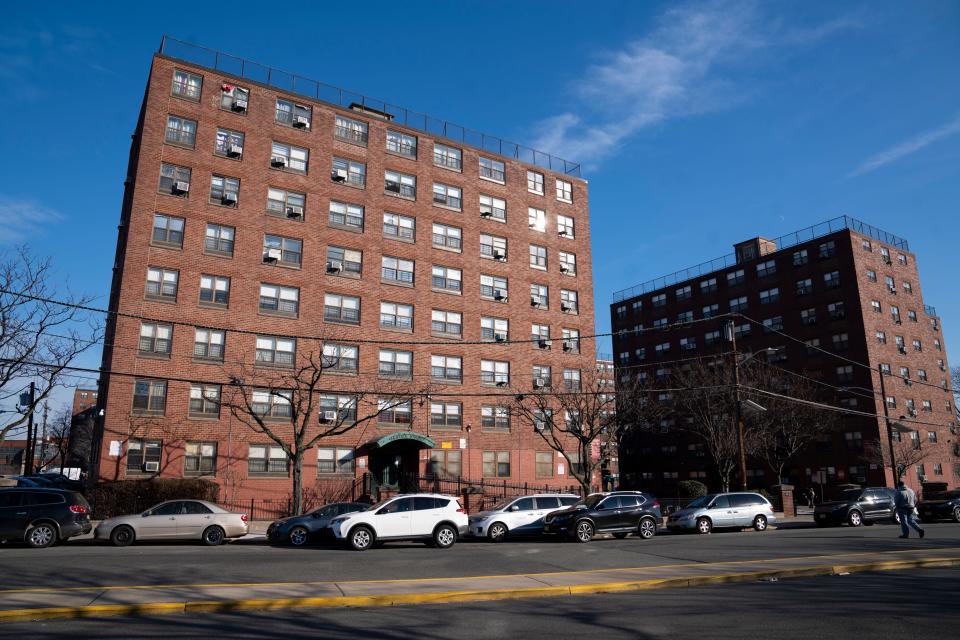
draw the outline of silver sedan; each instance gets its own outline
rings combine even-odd
[[[242,537],[248,533],[247,514],[232,513],[211,502],[196,500],[175,500],[161,503],[140,514],[114,517],[102,521],[95,529],[94,538],[102,540],[109,540],[116,546],[126,546],[137,540],[175,540],[190,539],[201,540],[208,545],[219,545],[227,539]]]

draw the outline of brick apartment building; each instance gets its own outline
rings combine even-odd
[[[255,370],[242,384],[257,387],[256,370],[287,366],[313,353],[335,356],[339,365],[322,386],[321,407],[336,410],[353,391],[372,392],[405,379],[414,399],[343,435],[321,441],[304,465],[304,485],[351,482],[369,472],[377,483],[395,487],[400,472],[569,487],[572,481],[531,425],[520,424],[508,409],[513,394],[531,387],[534,376],[565,380],[594,365],[594,342],[579,339],[595,331],[586,182],[579,177],[579,167],[544,154],[335,88],[166,38],[153,62],[132,144],[121,215],[110,307],[120,314],[108,324],[100,392],[99,479],[208,476],[221,483],[223,499],[284,499],[290,492],[289,463],[268,438],[242,425],[218,400],[230,392],[233,365]],[[254,400],[281,423],[289,410],[282,395],[263,388]]]
[[[98,392],[96,389],[85,389],[77,388],[74,393],[72,413],[75,416],[89,409],[97,406]]]
[[[913,433],[894,432],[894,439],[907,440],[911,450],[924,451],[923,459],[908,466],[903,479],[918,488],[923,481],[956,485],[960,479],[960,449],[941,323],[933,308],[924,304],[916,260],[906,240],[846,216],[773,240],[757,238],[735,245],[735,253],[616,293],[610,309],[614,333],[613,345],[618,375],[649,375],[652,381],[669,381],[672,369],[683,366],[682,359],[731,351],[723,329],[730,316],[703,320],[733,312],[738,353],[765,352],[767,361],[814,379],[834,396],[838,406],[883,417],[885,401],[890,418],[911,428]],[[846,414],[837,430],[822,436],[784,470],[788,480],[798,486],[834,487],[842,483],[889,485],[893,475],[889,465],[889,444],[885,420]],[[665,417],[656,433],[640,439],[621,453],[621,471],[625,484],[648,486],[669,497],[680,480],[698,479],[717,489],[718,480],[702,444]],[[751,486],[766,487],[777,483],[776,475],[758,461],[748,460],[747,480]],[[884,464],[877,460],[876,448],[883,452]]]

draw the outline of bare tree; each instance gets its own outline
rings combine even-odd
[[[39,259],[32,255],[27,247],[20,247],[13,252],[0,254],[0,403],[8,403],[19,396],[31,381],[35,382],[35,392],[32,403],[20,405],[21,415],[0,427],[0,443],[11,433],[21,429],[31,415],[61,382],[67,367],[82,353],[98,342],[101,334],[100,324],[90,319],[88,313],[79,307],[89,304],[92,298],[54,290],[50,283],[52,267],[50,259]],[[55,298],[61,299],[66,305],[47,302]]]
[[[342,435],[378,418],[382,413],[393,410],[426,391],[413,391],[412,385],[392,386],[379,380],[376,393],[360,389],[333,391],[325,390],[324,384],[335,377],[328,373],[340,367],[342,359],[309,352],[299,355],[291,368],[240,366],[228,372],[231,383],[221,402],[241,423],[255,433],[264,435],[283,450],[292,467],[292,508],[295,515],[303,512],[303,462],[307,453],[324,439]]]
[[[68,405],[55,412],[52,419],[48,422],[46,431],[47,439],[45,446],[49,446],[52,454],[39,461],[40,465],[48,466],[58,460],[62,469],[68,466],[67,461],[73,423],[72,406]]]
[[[894,438],[892,442],[893,453],[896,465],[896,475],[894,482],[895,486],[912,466],[919,464],[933,452],[933,446],[922,446],[920,439],[914,440],[901,434],[897,435],[898,432],[894,432]],[[881,468],[890,466],[889,451],[890,447],[882,445],[880,440],[873,440],[865,444],[864,451],[864,460],[872,464],[878,464]]]
[[[659,426],[661,420],[672,410],[667,403],[663,403],[658,400],[659,393],[652,383],[652,378],[645,370],[621,370],[616,383],[616,420],[612,427],[614,431],[612,439],[620,455],[625,451],[638,449],[643,441],[651,436]]]

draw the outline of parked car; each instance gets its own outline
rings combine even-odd
[[[814,510],[814,520],[818,526],[838,526],[845,523],[855,527],[863,525],[870,525],[876,522],[899,522],[895,508],[895,490],[883,487],[859,488],[844,490],[833,499],[817,505]]]
[[[242,537],[248,533],[247,514],[232,513],[213,503],[199,500],[174,500],[161,503],[142,513],[105,519],[95,528],[94,537],[100,540],[109,540],[116,546],[127,546],[138,540],[162,540],[191,539],[200,540],[209,546],[219,545],[227,539]]]
[[[21,476],[7,476],[3,478],[3,482],[0,486],[9,487],[32,488],[51,488],[45,486],[41,483],[37,482],[33,479]]]
[[[53,488],[57,488],[81,492],[86,488],[84,482],[77,480],[73,480],[60,473],[52,472],[46,472],[29,476],[29,478],[43,484],[45,483]]]
[[[424,540],[443,550],[453,546],[459,535],[465,534],[468,526],[468,518],[457,498],[438,494],[404,494],[387,499],[369,507],[364,511],[338,516],[331,521],[331,528],[336,539],[348,541],[355,550],[363,551],[378,543],[395,540]]]
[[[569,507],[549,513],[544,519],[544,533],[571,536],[579,542],[588,542],[598,533],[611,533],[614,537],[621,539],[632,533],[643,539],[650,539],[656,534],[662,519],[660,504],[655,497],[647,493],[631,491],[614,492],[590,494]]]
[[[89,533],[91,529],[90,514],[90,505],[82,495],[71,491],[30,487],[24,488],[0,488],[0,541],[22,541],[35,548],[42,548],[78,535]]]
[[[951,519],[955,522],[960,523],[960,489],[952,490],[933,494],[930,498],[920,501],[917,507],[921,519],[926,522],[930,522],[942,519]]]
[[[469,516],[469,536],[484,537],[494,542],[503,541],[508,536],[538,535],[542,533],[546,514],[576,503],[581,498],[573,494],[538,494],[505,499],[488,510]]]
[[[701,496],[683,508],[670,515],[667,522],[668,528],[673,531],[695,530],[702,534],[707,534],[715,529],[752,527],[758,531],[764,531],[776,521],[772,504],[761,494],[750,492],[729,492]]]
[[[364,510],[371,506],[367,503],[334,503],[325,505],[307,514],[285,518],[272,522],[267,529],[266,535],[269,543],[288,543],[294,546],[302,546],[310,542],[325,538],[333,538],[330,523],[333,518],[345,514]]]

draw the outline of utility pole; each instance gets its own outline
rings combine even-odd
[[[24,471],[25,475],[31,475],[33,472],[34,456],[34,442],[35,438],[33,417],[35,397],[35,382],[30,382],[29,389],[27,436],[26,448],[24,454]]]
[[[737,435],[738,459],[740,482],[741,491],[747,491],[747,482],[745,453],[744,432],[741,411],[741,404],[739,374],[739,359],[736,346],[735,324],[731,318],[726,325],[727,336],[731,343],[733,363],[734,379],[734,425]]]
[[[882,365],[878,365],[878,370],[880,381],[880,386],[885,424],[887,433],[890,459],[890,464],[892,472],[892,488],[896,488],[899,480],[899,474],[895,459],[891,422],[890,421],[885,388],[884,375]]]
[[[42,470],[46,456],[47,449],[48,419],[48,401],[45,400],[43,412],[42,425],[42,434],[40,440],[40,458],[36,471],[39,472]]]

